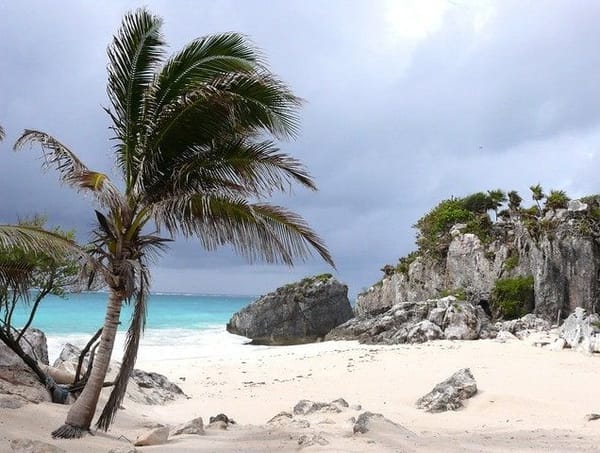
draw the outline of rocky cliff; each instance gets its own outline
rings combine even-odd
[[[458,293],[466,300],[479,304],[489,312],[489,303],[498,280],[521,276],[533,277],[533,300],[532,312],[551,321],[568,316],[576,307],[582,307],[592,313],[598,312],[600,264],[600,250],[598,240],[598,207],[577,201],[571,201],[566,209],[550,209],[538,218],[522,215],[515,215],[492,224],[485,236],[468,231],[467,224],[454,224],[446,234],[448,243],[442,256],[432,256],[426,253],[411,254],[410,260],[403,259],[397,267],[387,266],[383,269],[386,274],[383,279],[358,296],[355,311],[357,315],[381,312],[400,302],[417,301]]]

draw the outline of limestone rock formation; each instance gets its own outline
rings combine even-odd
[[[401,302],[411,302],[438,297],[446,291],[459,289],[465,291],[469,301],[485,306],[489,302],[495,282],[501,278],[521,276],[532,276],[534,281],[534,314],[552,322],[566,318],[577,306],[592,312],[598,312],[597,302],[600,298],[600,249],[598,239],[598,226],[590,207],[581,202],[570,202],[568,210],[549,210],[543,218],[531,224],[518,220],[497,223],[492,226],[493,241],[484,243],[477,235],[464,231],[466,225],[455,225],[448,236],[449,245],[443,258],[433,258],[426,255],[419,255],[403,268],[396,270],[390,266],[391,271],[379,282],[358,296],[355,311],[357,317],[369,313],[378,314]]]
[[[358,340],[362,343],[375,344],[379,343],[388,344],[395,344],[421,342],[437,339],[453,339],[466,340],[495,337],[496,332],[482,308],[467,302],[460,301],[451,295],[441,299],[416,302],[406,302],[397,304],[388,310],[378,315],[372,315],[366,314],[358,316],[335,328],[327,335],[326,340]]]
[[[275,291],[262,297],[233,315],[227,326],[228,332],[251,338],[253,344],[270,344],[274,345],[295,344],[313,342],[325,336],[330,330],[349,319],[354,315],[347,296],[347,287],[328,274],[324,275],[308,278],[296,283],[280,287]]]
[[[455,372],[452,376],[435,386],[432,391],[417,400],[416,404],[418,408],[432,413],[458,409],[464,406],[462,401],[472,397],[477,393],[477,386],[474,378],[469,368],[465,368]]]

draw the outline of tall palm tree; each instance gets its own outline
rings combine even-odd
[[[536,203],[538,210],[539,215],[541,216],[542,214],[542,208],[540,204],[540,202],[546,195],[544,194],[542,186],[538,183],[538,184],[530,186],[530,189],[532,193],[532,198]]]
[[[132,302],[134,307],[121,369],[110,397],[96,425],[103,430],[108,429],[123,398],[129,374],[133,368],[145,317],[150,276],[147,267],[149,257],[165,248],[168,239],[145,231],[152,225],[170,236],[198,237],[204,249],[213,250],[222,245],[229,245],[252,261],[259,259],[291,265],[297,258],[304,259],[314,250],[331,266],[333,260],[322,241],[299,215],[263,201],[275,192],[287,192],[294,182],[316,191],[313,180],[299,161],[281,152],[273,140],[293,137],[297,132],[299,99],[267,69],[260,54],[243,36],[233,33],[212,35],[194,40],[169,58],[165,57],[165,43],[161,34],[162,19],[142,9],[127,14],[108,51],[108,91],[111,107],[105,109],[110,117],[114,134],[116,163],[123,179],[121,190],[104,174],[90,170],[75,154],[59,141],[44,132],[26,130],[15,145],[16,149],[32,143],[41,144],[48,165],[55,167],[63,181],[79,190],[94,193],[99,208],[96,213],[98,223],[94,230],[94,251],[109,295],[101,342],[88,383],[68,414],[65,424],[52,433],[54,437],[77,438],[89,430],[109,363],[123,302]]]

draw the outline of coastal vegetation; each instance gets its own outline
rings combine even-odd
[[[89,431],[107,371],[123,303],[134,305],[121,367],[112,392],[96,426],[107,431],[123,399],[128,379],[134,365],[145,318],[150,279],[148,263],[163,251],[173,236],[196,237],[207,251],[227,244],[251,261],[281,262],[290,265],[315,251],[332,266],[333,260],[321,239],[299,215],[264,201],[276,192],[287,192],[294,183],[316,191],[315,182],[299,161],[280,151],[275,141],[292,138],[298,133],[298,110],[302,101],[268,69],[260,53],[241,35],[234,33],[218,34],[196,39],[170,57],[165,54],[166,43],[161,32],[162,20],[143,8],[126,15],[108,50],[108,90],[110,105],[106,110],[111,120],[116,165],[123,180],[114,184],[106,174],[88,168],[76,154],[56,138],[38,130],[26,130],[14,145],[16,150],[35,143],[42,148],[47,166],[55,169],[63,182],[95,198],[97,223],[94,228],[91,253],[95,266],[95,275],[109,290],[106,317],[93,368],[83,392],[71,407],[64,425],[53,432],[53,436],[67,438],[80,437]]]
[[[31,325],[43,299],[50,294],[62,297],[68,288],[73,288],[80,271],[79,267],[80,263],[78,256],[65,249],[51,247],[38,243],[4,244],[0,232],[0,340],[22,359],[35,374],[42,384],[49,385],[48,375],[37,365],[40,358],[31,356],[24,351],[20,342]],[[65,232],[56,227],[50,231],[45,230],[45,219],[39,216],[31,219],[22,221],[16,226],[22,232],[35,232],[37,236],[52,235],[46,240],[57,245],[62,241],[72,244],[74,232]],[[25,324],[19,329],[15,328],[14,319],[15,312],[20,305],[22,310],[27,312]],[[7,227],[3,225],[0,229],[6,231]]]
[[[519,318],[532,311],[534,307],[534,281],[533,276],[518,276],[513,278],[500,279],[495,282],[491,297],[491,304],[492,311],[495,317],[509,320]]]

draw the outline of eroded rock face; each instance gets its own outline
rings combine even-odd
[[[354,315],[347,296],[347,286],[339,282],[331,276],[325,275],[310,278],[279,288],[274,292],[263,296],[234,315],[227,325],[227,330],[232,333],[250,338],[253,344],[295,344],[312,342],[324,337],[330,330],[348,320]]]
[[[467,302],[459,301],[453,295],[441,299],[416,302],[399,303],[383,313],[374,316],[362,315],[352,319],[332,330],[327,336],[326,340],[358,340],[362,343],[373,344],[390,344],[415,343],[439,339],[450,339],[469,340],[483,338],[493,338],[496,332],[483,310]]]
[[[465,368],[458,371],[444,381],[436,385],[432,391],[417,400],[416,405],[418,408],[432,413],[458,409],[464,406],[462,401],[472,397],[477,393],[477,386],[474,378],[469,368]]]
[[[549,211],[539,232],[532,233],[520,222],[496,224],[499,239],[489,245],[484,245],[475,234],[461,232],[460,228],[453,230],[447,255],[440,261],[419,257],[412,262],[405,273],[399,272],[385,277],[377,284],[358,296],[355,311],[356,316],[380,313],[399,303],[425,300],[437,297],[443,290],[464,289],[472,302],[489,301],[494,284],[498,279],[519,276],[533,276],[535,301],[534,314],[554,323],[559,318],[565,319],[578,305],[592,313],[597,311],[596,302],[600,297],[600,283],[597,277],[600,272],[600,248],[593,235],[585,233],[585,226],[582,222],[587,208],[584,203],[572,203],[570,210]],[[506,265],[509,256],[512,260],[511,266]]]

